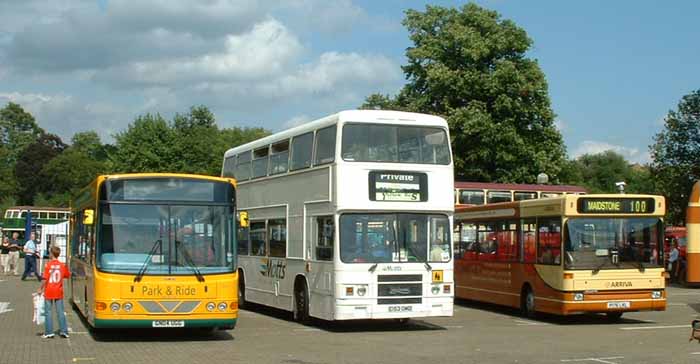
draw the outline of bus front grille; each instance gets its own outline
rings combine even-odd
[[[422,302],[422,298],[418,297],[419,298],[394,298],[378,299],[378,304],[383,305],[387,305],[408,304],[421,304]]]
[[[422,283],[403,283],[401,284],[379,284],[378,289],[378,297],[391,297],[414,296],[422,296]]]
[[[145,311],[150,314],[175,313],[188,313],[193,311],[200,303],[200,301],[137,301]]]
[[[418,274],[412,274],[407,275],[378,275],[378,282],[422,282],[422,275]]]

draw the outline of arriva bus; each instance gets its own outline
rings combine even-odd
[[[700,285],[700,182],[696,182],[693,187],[689,199],[688,206],[686,212],[686,237],[685,258],[685,265],[684,269],[681,273],[681,280],[683,284],[690,286],[696,286]]]
[[[455,263],[456,297],[521,308],[526,315],[533,316],[536,311],[564,315],[589,312],[607,314],[610,319],[618,319],[627,311],[665,310],[666,302],[664,271],[660,254],[663,248],[663,217],[665,213],[664,197],[647,195],[566,195],[554,198],[495,204],[457,209],[455,213]]]
[[[99,176],[72,201],[70,257],[72,303],[93,328],[154,327],[192,327],[230,329],[235,326],[238,312],[235,252],[235,182],[230,179],[192,175],[170,174],[125,174]]]
[[[403,112],[358,110],[341,112],[261,139],[229,150],[225,154],[222,175],[236,178],[239,183],[239,208],[249,219],[249,228],[239,230],[238,262],[239,266],[239,302],[250,301],[294,312],[296,319],[304,321],[311,317],[330,320],[371,319],[401,319],[432,316],[451,316],[453,312],[453,268],[451,248],[451,225],[453,210],[453,174],[448,127],[444,119],[435,116]]]

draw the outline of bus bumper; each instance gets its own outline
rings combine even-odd
[[[376,299],[336,299],[336,305],[335,320],[387,319],[417,318],[422,317],[449,317],[453,316],[453,297],[425,298],[424,296],[422,304],[414,304],[378,305]]]
[[[559,297],[536,297],[536,303],[538,311],[546,312],[563,315],[586,313],[625,312],[648,311],[664,311],[666,308],[666,291],[662,289],[658,290],[628,291],[609,291],[589,293],[583,292],[565,292],[560,294]],[[579,295],[583,293],[583,300]]]
[[[154,322],[159,321],[163,321],[174,320],[175,318],[171,317],[165,320],[149,319],[136,319],[132,318],[122,319],[101,319],[95,318],[93,327],[97,328],[155,328]],[[184,326],[180,326],[179,328],[207,328],[232,329],[236,326],[237,318],[231,319],[184,319]]]

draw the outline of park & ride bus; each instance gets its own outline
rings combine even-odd
[[[71,302],[93,328],[148,328],[177,327],[211,329],[231,329],[235,326],[238,314],[237,291],[237,276],[235,268],[235,208],[235,180],[195,175],[146,173],[136,174],[102,175],[81,191],[72,202],[70,254],[69,264],[71,272]]]
[[[534,199],[556,197],[567,194],[586,194],[586,189],[580,186],[568,185],[524,184],[495,183],[455,181],[455,203],[456,207],[462,207],[494,203],[518,201]]]
[[[453,272],[451,244],[453,173],[448,126],[445,120],[437,116],[393,111],[356,110],[341,112],[258,140],[229,150],[225,153],[222,174],[238,180],[238,208],[249,220],[248,227],[239,230],[238,245],[239,282],[239,302],[253,302],[294,312],[295,319],[304,322],[310,317],[327,320],[394,319],[405,321],[410,318],[433,316],[451,316],[453,312]]]
[[[564,315],[583,313],[606,313],[610,319],[618,319],[627,311],[666,310],[665,275],[660,252],[663,242],[663,218],[665,214],[665,201],[662,196],[644,195],[569,195],[559,197],[461,208],[455,210],[455,271],[456,297],[520,308],[526,316],[532,317],[537,312]]]
[[[685,258],[685,264],[684,271],[681,272],[681,281],[688,286],[696,286],[700,285],[700,182],[696,182],[693,186],[689,199],[688,206],[686,212],[686,237]]]

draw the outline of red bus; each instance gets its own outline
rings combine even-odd
[[[567,194],[584,194],[587,192],[585,188],[579,186],[567,185],[514,184],[471,182],[465,182],[455,181],[455,203],[456,207],[481,205],[493,203],[519,201],[526,200],[555,197]]]

